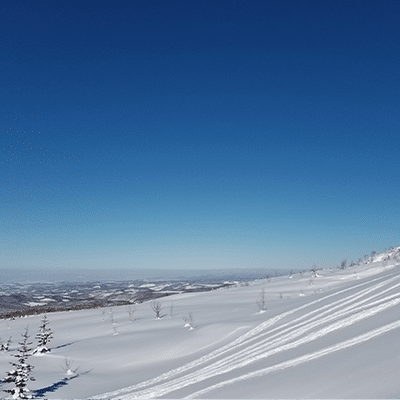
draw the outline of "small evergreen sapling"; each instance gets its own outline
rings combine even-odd
[[[44,316],[39,327],[39,330],[36,336],[37,341],[38,339],[38,344],[37,348],[33,351],[33,354],[43,354],[51,351],[47,348],[47,345],[52,337],[52,333],[53,333],[49,327],[48,326],[49,322],[46,315],[44,315]]]
[[[18,354],[13,355],[18,359],[18,362],[9,362],[14,368],[8,372],[6,378],[3,379],[3,383],[13,384],[14,387],[10,389],[3,389],[4,392],[12,394],[12,399],[28,399],[32,398],[30,391],[26,386],[28,381],[30,380],[34,381],[35,379],[29,376],[34,367],[28,363],[28,359],[31,354],[32,349],[28,347],[32,344],[32,342],[28,342],[29,336],[27,327],[24,334],[22,334],[23,340],[19,342],[20,346],[18,349]]]
[[[12,342],[12,338],[10,335],[10,337],[5,344],[3,342],[1,338],[0,340],[0,351],[8,351],[11,343]]]

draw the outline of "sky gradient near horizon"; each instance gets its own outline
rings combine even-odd
[[[0,65],[2,188],[0,247],[0,268],[126,268],[153,269],[293,268],[336,267],[344,258],[355,261],[364,254],[399,245],[397,208],[398,192],[400,105],[400,3],[396,1],[194,1],[17,1],[3,4],[0,48],[3,59]]]

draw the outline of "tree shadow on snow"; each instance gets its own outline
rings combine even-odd
[[[56,349],[62,348],[73,344],[76,342],[72,342],[68,343],[54,347],[50,348],[51,349],[49,350]]]
[[[50,392],[54,392],[58,389],[63,386],[68,385],[69,381],[78,377],[85,374],[89,373],[91,371],[86,371],[86,372],[74,375],[70,377],[67,377],[57,382],[50,386],[44,388],[33,390],[32,389],[33,398],[41,398],[45,396],[45,394]]]

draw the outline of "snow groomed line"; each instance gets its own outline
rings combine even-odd
[[[391,331],[392,330],[400,328],[400,320],[396,321],[353,338],[309,354],[292,359],[282,363],[243,375],[239,377],[227,380],[191,394],[183,399],[192,399],[210,392],[211,391],[241,381],[266,375],[269,373],[297,366],[304,363],[312,361],[316,359],[332,353],[341,350],[357,345]]]
[[[265,358],[278,352],[288,350],[317,339],[333,331],[349,326],[358,321],[369,317],[375,315],[379,312],[396,305],[400,303],[400,293],[398,293],[369,304],[357,307],[353,307],[342,312],[338,312],[323,319],[318,318],[316,322],[307,324],[303,323],[294,331],[283,336],[281,331],[273,336],[279,338],[271,342],[271,336],[260,342],[246,348],[213,364],[211,374],[217,374],[222,372],[221,367],[234,365],[234,369],[246,366],[251,363],[258,361],[262,358]],[[314,329],[341,318],[339,321],[317,331]],[[301,340],[295,341],[293,340],[304,335],[313,330],[313,332]],[[370,307],[376,305],[378,306],[373,308]],[[222,373],[230,372],[226,370]],[[342,318],[350,315],[348,318]],[[201,371],[205,372],[206,368]]]
[[[290,350],[320,338],[330,333],[349,326],[366,318],[368,318],[396,305],[400,304],[400,295],[398,298],[369,309],[350,316],[318,330],[312,332],[299,340],[288,342],[284,339],[273,346],[266,345],[257,347],[255,351],[247,353],[243,352],[239,356],[235,355],[224,360],[216,363],[185,376],[152,388],[150,388],[128,395],[127,398],[150,398],[159,397],[192,384],[194,384],[216,376],[224,374],[247,366],[277,353]]]
[[[337,330],[342,329],[364,319],[383,311],[400,303],[400,294],[395,294],[382,298],[371,303],[371,300],[399,287],[400,283],[392,285],[383,290],[379,290],[399,279],[399,276],[390,276],[375,278],[363,283],[350,287],[313,301],[269,319],[228,344],[192,362],[163,374],[156,378],[131,386],[97,396],[92,398],[140,398],[159,397],[215,376],[225,374],[266,358],[274,354],[292,349],[315,340]],[[306,308],[325,301],[330,298],[374,283],[379,282],[371,286],[321,307],[271,330],[267,329],[289,315]],[[187,371],[205,364],[232,351],[236,352],[231,355],[227,355],[221,359],[198,370],[187,373]],[[180,377],[175,376],[186,373],[187,374]]]
[[[250,341],[257,339],[256,335],[273,325],[278,321],[289,315],[330,298],[354,289],[364,286],[373,282],[382,280],[385,277],[378,277],[346,289],[341,290],[308,303],[304,305],[288,311],[272,318],[260,324],[248,332],[226,345],[206,355],[183,366],[170,371],[152,379],[142,382],[138,384],[94,397],[92,398],[102,398],[120,394],[150,386],[171,378],[171,377],[175,376],[204,363],[225,353],[232,350],[237,350],[237,346],[243,345]],[[329,304],[323,307],[324,308],[329,307]],[[311,314],[316,312],[318,310],[311,312]],[[292,321],[287,324],[290,324],[294,321]],[[388,276],[394,275],[393,273]]]

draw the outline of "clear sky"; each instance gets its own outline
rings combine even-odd
[[[344,259],[357,261],[364,254],[399,245],[397,203],[400,199],[398,186],[400,107],[400,1],[170,0],[97,1],[15,0],[2,3],[0,85],[2,182],[0,268],[127,268],[154,269],[296,268],[335,267]]]

